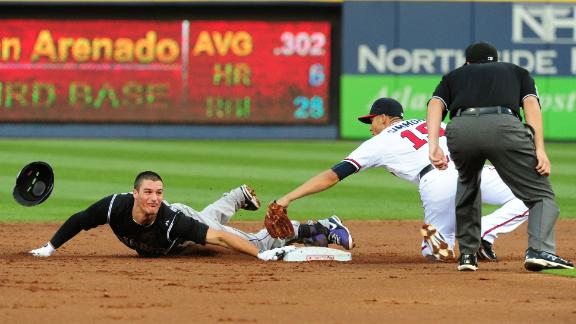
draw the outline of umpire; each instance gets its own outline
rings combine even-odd
[[[476,254],[480,245],[481,210],[480,175],[486,160],[490,161],[513,193],[529,207],[528,236],[528,248],[525,255],[525,269],[532,271],[555,268],[574,269],[573,263],[554,254],[556,250],[555,237],[555,225],[559,212],[549,180],[551,166],[544,147],[542,120],[539,101],[534,81],[528,71],[514,64],[499,62],[496,48],[487,42],[473,43],[466,50],[466,64],[443,76],[428,103],[427,124],[429,135],[429,156],[433,165],[440,169],[447,168],[448,158],[438,145],[440,124],[443,118],[449,113],[451,120],[446,129],[448,147],[459,174],[456,199],[456,210],[457,236],[460,252],[458,271],[474,271],[478,268]],[[519,112],[520,106],[524,109],[526,124],[522,124]]]

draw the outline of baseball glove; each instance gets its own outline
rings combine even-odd
[[[274,201],[269,204],[267,211],[264,223],[267,230],[270,235],[274,238],[278,238],[285,239],[289,238],[294,237],[294,230],[292,224],[289,219],[286,207],[279,205]]]

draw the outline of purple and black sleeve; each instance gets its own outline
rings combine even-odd
[[[78,234],[82,230],[88,230],[107,223],[107,214],[112,195],[95,203],[85,210],[77,213],[73,215],[59,228],[50,241],[54,248],[58,248]]]
[[[168,232],[171,240],[191,241],[197,244],[205,245],[207,232],[209,227],[205,224],[199,222],[191,217],[187,217],[181,214],[176,216],[172,229]]]

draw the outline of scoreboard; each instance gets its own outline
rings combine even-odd
[[[258,124],[317,125],[330,123],[331,22],[325,21],[206,20],[53,19],[4,19],[0,25],[0,122],[96,123],[227,124]]]

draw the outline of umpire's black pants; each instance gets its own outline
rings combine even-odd
[[[559,210],[554,200],[554,193],[550,184],[548,177],[540,176],[535,169],[537,162],[532,130],[514,116],[505,114],[489,114],[485,115],[464,115],[453,118],[446,128],[447,142],[451,157],[459,173],[456,198],[456,234],[461,254],[475,254],[479,249],[481,237],[481,208],[480,175],[486,160],[491,162],[504,182],[509,186],[513,193],[529,207],[528,234],[528,245],[535,249],[555,253],[555,223],[559,214]]]

